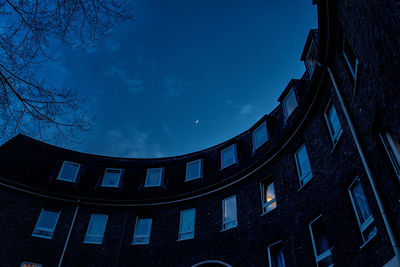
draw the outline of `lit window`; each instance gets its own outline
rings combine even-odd
[[[145,183],[145,187],[152,187],[161,186],[164,173],[164,168],[152,168],[147,170],[147,174]]]
[[[190,209],[186,210],[182,210],[180,214],[180,223],[178,240],[181,240],[190,239],[194,238],[195,230],[195,209]]]
[[[106,187],[118,187],[122,173],[122,169],[117,169],[107,168],[105,171],[105,172],[101,186]]]
[[[221,151],[221,169],[223,169],[227,167],[236,163],[237,163],[236,144],[234,144],[226,148]]]
[[[324,114],[329,130],[329,131],[333,144],[336,144],[338,140],[342,133],[342,130],[336,110],[332,102],[330,102],[327,107]]]
[[[225,230],[233,228],[237,226],[237,218],[236,201],[236,197],[235,195],[230,197],[223,200],[223,225],[222,230]]]
[[[350,45],[343,35],[343,46],[342,48],[344,57],[351,74],[354,80],[356,80],[357,74],[358,65],[358,61]]]
[[[277,205],[275,195],[274,184],[272,183],[266,184],[268,183],[262,183],[260,184],[261,188],[262,210],[264,214],[276,208]]]
[[[150,218],[141,218],[137,217],[132,244],[149,244],[150,240],[151,229],[152,223],[152,219]]]
[[[37,263],[26,262],[22,262],[24,263],[21,263],[20,267],[42,267],[42,265]]]
[[[268,137],[266,125],[266,123],[265,121],[253,131],[253,151],[255,151],[257,149],[267,141],[268,141]]]
[[[84,243],[100,244],[102,243],[105,230],[108,217],[108,215],[100,214],[92,214],[89,223],[86,234],[84,239]]]
[[[314,41],[311,41],[308,52],[306,57],[305,64],[310,78],[310,80],[312,76],[316,65],[318,60],[318,52],[317,47]]]
[[[311,236],[315,258],[317,266],[325,266],[330,267],[334,266],[332,260],[331,249],[328,242],[325,232],[323,222],[321,216],[315,219],[309,224],[309,228]]]
[[[285,267],[284,255],[282,250],[281,241],[280,241],[278,242],[277,242],[268,246],[268,255],[269,267]]]
[[[46,209],[43,208],[36,223],[36,225],[33,231],[32,236],[40,237],[44,238],[51,239],[53,235],[59,217],[60,211],[54,211]]]
[[[67,161],[64,161],[57,178],[57,180],[61,180],[71,182],[75,182],[77,176],[80,168],[80,164],[75,163]]]
[[[400,180],[400,146],[398,142],[394,136],[390,133],[388,132],[384,132],[386,133],[380,133],[380,136],[392,164],[396,174],[399,180]]]
[[[186,181],[195,180],[193,179],[201,178],[202,176],[202,172],[203,160],[201,159],[193,161],[187,163],[186,170]]]
[[[287,120],[296,108],[298,104],[297,101],[295,93],[293,89],[293,87],[286,96],[283,101],[283,108],[284,112],[285,120]]]
[[[358,176],[349,187],[349,192],[352,204],[355,211],[357,220],[362,236],[364,243],[368,241],[374,237],[377,233],[377,229],[374,223],[373,224],[374,220],[371,213],[366,197]]]
[[[306,146],[303,144],[300,148],[295,154],[295,160],[297,168],[297,170],[299,178],[300,186],[302,186],[306,184],[312,177],[312,173],[309,160],[308,153],[307,154]]]

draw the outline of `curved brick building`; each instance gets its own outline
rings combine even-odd
[[[272,266],[398,266],[400,234],[400,71],[400,6],[398,1],[317,0],[319,29],[310,31],[301,57],[307,69],[302,78],[291,80],[279,98],[280,104],[274,111],[266,115],[247,131],[223,143],[205,150],[177,157],[150,159],[115,158],[86,154],[55,147],[19,134],[0,147],[0,266]]]

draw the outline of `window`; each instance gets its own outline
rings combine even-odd
[[[268,184],[263,182],[260,184],[261,190],[262,210],[263,214],[267,213],[272,210],[275,209],[277,205],[275,195],[274,185],[275,184],[271,183]]]
[[[150,240],[151,229],[152,223],[152,219],[150,218],[143,218],[137,217],[135,227],[133,239],[132,244],[149,244]]]
[[[309,160],[308,155],[305,144],[303,144],[300,148],[295,154],[295,160],[297,168],[297,170],[299,178],[300,186],[302,186],[306,184],[312,177],[312,173]]]
[[[180,223],[178,240],[182,240],[195,238],[194,237],[195,232],[195,209],[189,209],[185,210],[182,210],[180,214]]]
[[[295,93],[293,89],[293,87],[286,96],[283,101],[283,108],[284,112],[285,120],[287,120],[296,108],[298,104],[297,101]]]
[[[342,133],[342,129],[339,120],[336,110],[331,100],[327,107],[324,114],[328,127],[332,142],[333,142],[334,146],[337,142]]]
[[[193,161],[187,163],[186,170],[186,181],[195,180],[193,179],[201,178],[202,176],[203,160],[201,159]]]
[[[164,168],[152,168],[147,170],[147,174],[145,183],[145,187],[152,187],[161,186],[164,173]]]
[[[102,243],[105,230],[108,217],[108,215],[100,214],[92,214],[89,223],[86,234],[84,239],[84,243],[100,244]]]
[[[78,174],[80,168],[80,164],[75,163],[67,161],[64,161],[57,178],[57,180],[61,180],[65,181],[72,182],[74,183]]]
[[[26,262],[22,262],[20,266],[21,267],[42,267],[42,265],[37,263]]]
[[[268,255],[269,267],[285,267],[284,255],[282,249],[281,245],[281,241],[279,241],[275,243],[268,246],[267,251],[268,249]]]
[[[358,61],[350,45],[344,36],[343,37],[343,45],[342,49],[343,51],[343,55],[348,67],[351,74],[355,82],[357,75]]]
[[[224,199],[222,204],[223,206],[223,223],[222,230],[225,230],[233,228],[237,226],[237,218],[236,201],[236,197],[235,195],[228,198]]]
[[[356,216],[364,243],[368,241],[374,237],[377,233],[377,229],[374,223],[373,224],[374,220],[371,213],[367,200],[359,178],[357,177],[350,186],[348,190],[350,195],[350,197]]]
[[[329,246],[327,238],[325,234],[324,229],[323,221],[321,216],[319,216],[310,223],[309,226],[313,248],[317,265],[317,267],[330,267],[334,266],[332,260],[331,249]]]
[[[314,41],[311,41],[308,52],[306,57],[305,64],[310,78],[310,80],[312,76],[318,59],[318,52],[317,47]]]
[[[50,210],[43,208],[36,223],[35,227],[33,231],[32,236],[40,237],[44,238],[51,239],[53,235],[59,217],[60,211],[56,211]]]
[[[392,164],[396,174],[400,182],[400,146],[398,142],[394,136],[390,133],[388,132],[383,132],[385,133],[380,133],[380,136]]]
[[[108,168],[105,171],[105,172],[101,186],[104,187],[118,187],[119,185],[120,179],[122,175],[122,169],[118,169]]]
[[[253,151],[255,151],[257,149],[267,141],[268,141],[268,137],[266,125],[266,123],[265,121],[253,131]]]
[[[237,163],[236,144],[234,144],[226,148],[221,151],[221,169],[223,169],[227,167],[236,163]]]

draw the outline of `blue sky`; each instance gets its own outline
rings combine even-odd
[[[272,1],[268,0],[241,1],[237,0],[168,0],[133,0],[135,21],[126,23],[114,28],[111,39],[87,51],[65,48],[58,50],[59,61],[47,63],[43,68],[49,80],[56,84],[75,88],[87,100],[85,108],[91,116],[96,116],[95,126],[89,134],[82,134],[82,144],[68,145],[68,148],[88,153],[126,157],[159,157],[179,155],[196,151],[218,144],[246,130],[265,114],[271,112],[278,104],[277,99],[291,78],[300,78],[306,68],[299,59],[309,30],[317,27],[316,9],[309,0]]]

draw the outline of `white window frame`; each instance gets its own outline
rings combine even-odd
[[[312,228],[312,224],[318,220],[322,220],[322,215],[319,215],[318,217],[313,220],[309,223],[309,227],[313,248],[315,259],[317,266],[318,267],[319,265],[318,263],[326,258],[330,256],[332,256],[331,250],[333,249],[331,248],[319,255],[317,255],[317,251],[314,238],[314,234]],[[327,267],[332,267],[335,265],[333,264],[332,264]]]
[[[298,101],[294,88],[292,87],[289,91],[285,97],[282,102],[283,106],[284,115],[285,119],[286,122],[298,107]],[[289,115],[288,113],[288,110],[286,102],[289,97],[292,93],[293,94],[296,101],[296,106],[292,111]]]
[[[57,211],[59,212],[50,209],[42,208],[39,216],[36,222],[35,227],[32,233],[32,236],[37,237],[48,239],[52,239],[55,229],[57,225],[60,214],[61,211]],[[40,220],[42,216],[44,211],[47,211],[57,213],[57,217],[54,223],[54,224],[53,228],[46,228],[38,226]],[[37,230],[40,231],[45,231],[51,234],[50,236],[42,235],[34,232]]]
[[[59,180],[68,182],[75,183],[80,169],[82,165],[74,162],[67,161],[63,161],[62,167],[61,167],[57,177],[56,179]],[[72,179],[72,180],[64,178],[59,175],[61,175],[65,165],[68,164],[74,165],[78,167],[74,176]]]
[[[101,186],[103,187],[118,188],[120,184],[122,174],[123,170],[124,169],[112,168],[106,168],[104,173],[102,182]],[[115,185],[105,184],[104,185],[106,175],[108,171],[119,171],[119,176],[116,184]]]
[[[314,41],[311,39],[310,45],[305,59],[305,62],[309,76],[310,80],[314,72],[316,64],[312,64],[309,59],[310,57],[310,52],[314,49],[316,54],[317,52],[318,54],[318,50],[316,45]]]
[[[398,142],[393,136],[390,132],[386,131],[384,133],[380,132],[379,135],[387,153],[399,181],[400,183],[400,146]]]
[[[196,212],[195,208],[190,208],[192,209],[181,210],[180,213],[180,222],[179,229],[178,240],[183,240],[194,239],[195,235],[195,231],[196,217]],[[192,211],[193,210],[194,212],[194,218],[193,231],[183,232],[182,230],[183,218],[183,214],[186,212]],[[192,236],[188,237],[184,237],[185,234],[192,234]]]
[[[300,188],[301,188],[311,180],[313,176],[312,173],[312,171],[310,159],[305,143],[303,143],[298,150],[294,154],[297,171],[298,176],[299,178]],[[307,150],[306,151],[310,167],[310,171],[306,174],[305,175],[301,175],[302,171],[301,170],[300,161],[298,157],[299,152],[303,147]],[[311,177],[308,177],[309,176]]]
[[[203,159],[197,159],[199,160],[190,161],[192,162],[187,162],[186,167],[186,172],[185,181],[189,181],[197,179],[202,178],[203,174]],[[193,177],[188,177],[188,172],[189,166],[193,164],[196,164],[199,163],[199,167],[197,176]]]
[[[107,226],[108,219],[108,215],[104,214],[91,214],[90,220],[88,225],[83,243],[92,244],[102,244],[103,242],[104,236]],[[88,232],[91,224],[93,223],[94,217],[96,217],[97,216],[104,216],[105,218],[105,226],[102,235],[98,235],[90,234]],[[99,241],[86,240],[90,237],[99,238],[101,238],[101,240]]]
[[[253,148],[253,152],[255,151],[269,140],[268,130],[266,125],[266,121],[264,121],[252,132]],[[257,144],[256,133],[258,131],[263,128],[265,128],[267,139],[261,144]]]
[[[329,133],[333,144],[335,146],[341,136],[343,132],[343,130],[340,122],[338,113],[336,108],[333,103],[332,99],[331,99],[326,107],[324,111],[324,115],[328,128]],[[329,112],[330,108],[336,109],[335,110],[336,114],[338,118],[340,126],[339,130],[335,133],[333,133],[333,130],[332,123],[329,116]]]
[[[144,187],[157,187],[162,186],[162,182],[164,177],[165,168],[163,167],[159,167],[161,168],[148,168],[147,171],[145,183]],[[148,182],[149,173],[154,170],[158,170],[159,172],[159,183],[155,185],[149,185]]]
[[[21,263],[20,267],[23,267],[24,265],[25,264],[29,266],[30,265],[34,266],[35,267],[42,267],[42,264],[35,263],[31,262],[27,262],[25,261]]]
[[[268,258],[269,267],[272,267],[271,255],[270,248],[278,245],[281,245],[282,241],[280,241],[282,240],[278,241],[267,246]],[[286,266],[285,261],[283,262],[284,266]]]
[[[152,224],[152,218],[145,217],[141,217],[137,216],[136,219],[134,233],[132,241],[133,246],[134,245],[145,245],[150,243],[151,232]],[[137,232],[138,222],[143,219],[147,219],[151,221],[150,222],[147,226],[149,228],[147,229],[148,235],[139,235],[135,232]],[[143,239],[145,240],[145,242],[141,241],[139,241]]]
[[[365,238],[363,233],[374,221],[374,219],[371,211],[371,215],[366,219],[364,223],[361,223],[360,216],[357,210],[357,207],[355,202],[354,201],[353,195],[351,190],[354,184],[358,182],[362,188],[365,194],[364,188],[363,188],[359,177],[356,177],[353,181],[348,188],[348,191],[350,198],[356,217],[361,234],[363,241],[363,243],[366,243],[373,238],[376,234],[376,232],[368,239]]]
[[[342,44],[342,52],[348,67],[353,78],[355,82],[357,77],[358,66],[359,62],[353,50],[352,53],[354,54],[356,60],[354,70],[347,55],[346,54],[345,49],[345,45],[346,39],[344,35],[343,33]],[[350,49],[354,50],[352,48]],[[350,44],[349,45],[350,47]]]
[[[220,154],[221,170],[226,168],[237,163],[238,163],[237,156],[237,147],[236,143],[235,143],[221,150]],[[227,151],[233,148],[234,157],[234,161],[225,166],[223,166],[223,154]]]
[[[237,202],[236,195],[233,195],[229,197],[222,200],[222,231],[223,231],[235,228],[238,226],[237,211]],[[235,200],[236,218],[232,220],[226,221],[225,218],[224,213],[225,215],[225,201],[230,200],[228,199],[234,198]],[[232,222],[234,222],[234,225],[229,227],[226,226]]]
[[[273,182],[271,182],[267,183],[266,181],[262,181],[261,183],[260,181],[261,200],[262,210],[262,215],[266,214],[270,212],[275,209],[276,209],[277,205],[273,208],[269,210],[268,208],[271,204],[275,203],[277,204],[276,198],[275,187]],[[265,187],[267,187],[268,188],[271,183],[274,188],[275,199],[274,197],[274,199],[267,202],[266,200],[265,191]]]

